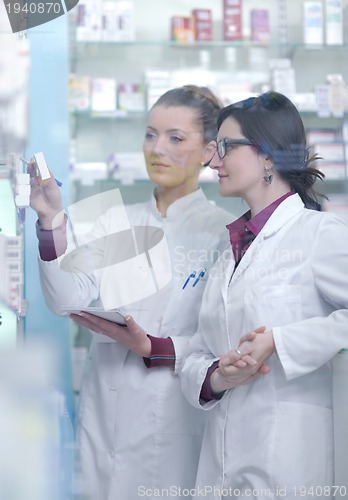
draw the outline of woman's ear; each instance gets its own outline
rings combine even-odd
[[[272,169],[274,166],[272,158],[270,156],[266,156],[264,159],[264,167],[268,169]]]
[[[204,165],[205,165],[209,164],[216,151],[216,142],[215,140],[211,140],[205,147],[203,153],[203,161]]]

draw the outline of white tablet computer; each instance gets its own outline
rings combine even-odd
[[[124,318],[125,314],[121,311],[117,310],[105,310],[101,308],[97,307],[87,307],[80,309],[74,309],[67,307],[61,307],[61,311],[70,314],[78,314],[81,312],[87,312],[102,318],[116,323],[120,325],[125,325],[125,321]]]

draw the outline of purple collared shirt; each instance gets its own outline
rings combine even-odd
[[[250,245],[255,238],[260,232],[277,207],[288,197],[295,193],[292,192],[288,192],[265,208],[252,218],[250,210],[244,214],[238,219],[226,226],[230,234],[230,241],[237,266]]]

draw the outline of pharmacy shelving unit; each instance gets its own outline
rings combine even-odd
[[[329,112],[328,116],[316,107],[316,86],[327,84],[327,75],[341,74],[344,80],[348,83],[347,40],[340,44],[328,36],[329,30],[327,26],[323,32],[322,43],[316,43],[316,32],[304,35],[304,1],[272,0],[268,3],[270,34],[268,41],[261,42],[253,40],[250,18],[251,10],[261,6],[256,0],[242,0],[242,40],[224,41],[223,2],[202,2],[199,6],[192,0],[185,2],[185,8],[155,0],[151,5],[156,13],[156,21],[149,16],[148,9],[141,0],[134,0],[134,38],[113,41],[91,29],[90,34],[85,26],[80,31],[80,15],[77,9],[71,12],[70,23],[70,73],[81,82],[71,86],[70,138],[71,142],[70,159],[73,172],[75,164],[97,163],[106,165],[116,153],[122,170],[122,154],[140,153],[147,111],[158,96],[169,88],[186,83],[211,86],[225,104],[259,93],[268,88],[274,88],[286,94],[296,92],[297,100],[293,99],[302,114],[307,129],[330,129],[335,131],[337,141],[347,140],[343,132],[347,114],[345,109],[342,114]],[[187,14],[198,7],[211,9],[213,20],[213,39],[209,41],[193,41],[186,43],[170,39],[170,20],[176,14]],[[103,0],[89,0],[93,7],[94,22]],[[125,98],[124,86],[138,88]],[[110,168],[106,168],[104,173],[99,171],[99,178],[110,177]],[[134,181],[140,180],[145,189],[145,175],[134,176]],[[335,182],[324,189],[336,188],[338,178],[334,178]],[[348,0],[342,0],[342,8],[348,10]],[[346,183],[347,175],[346,171],[340,179],[342,184]],[[103,81],[93,85],[96,79],[110,80],[102,86]],[[126,178],[124,184],[129,184],[130,180],[124,168]],[[122,176],[115,181],[123,182]],[[109,85],[112,79],[115,86]],[[81,175],[82,184],[85,178]],[[220,202],[218,195],[215,201]]]
[[[23,281],[24,269],[23,267],[24,237],[23,225],[18,218],[18,210],[14,202],[14,196],[10,180],[4,176],[0,180],[0,198],[1,202],[0,221],[0,245],[1,265],[2,299],[0,303],[0,344],[15,346],[19,340],[23,338],[24,330],[24,322],[27,306],[24,296],[24,285]]]
[[[30,54],[28,41],[24,35],[7,34],[5,18],[0,17],[0,26],[4,44],[7,44],[7,51],[0,51],[0,347],[7,346],[15,347],[23,338],[24,332],[24,320],[27,308],[27,303],[24,297],[24,217],[23,204],[29,205],[29,179],[27,174],[22,174],[22,165],[19,158],[23,151],[27,140],[27,107],[29,66]]]
[[[109,158],[116,154],[122,164],[123,155],[140,154],[149,99],[175,84],[194,82],[200,84],[210,83],[225,102],[231,102],[234,96],[243,97],[272,86],[272,77],[267,65],[270,59],[277,59],[281,51],[282,58],[286,50],[287,59],[291,61],[295,76],[296,86],[304,98],[298,103],[307,131],[316,130],[332,131],[343,152],[340,161],[342,168],[341,173],[328,172],[323,191],[329,194],[347,194],[346,141],[348,116],[345,109],[341,116],[319,116],[315,106],[315,87],[318,82],[326,83],[326,75],[341,72],[348,82],[347,45],[314,47],[297,43],[271,44],[264,46],[250,42],[216,42],[193,44],[187,46],[171,41],[145,41],[117,43],[95,42],[76,42],[74,46],[76,50],[72,56],[74,74],[96,78],[112,78],[118,83],[136,83],[143,86],[144,111],[130,111],[117,109],[113,111],[73,110],[70,115],[72,178],[80,179],[80,184],[84,185],[84,177],[91,183],[88,171],[74,174],[74,165],[94,163],[96,168],[105,169],[97,175],[99,190],[102,183],[100,179],[109,178],[106,184],[110,186]],[[144,172],[132,180],[141,182],[141,186],[147,191]],[[226,201],[221,200],[216,189],[214,201],[226,205]],[[122,185],[122,177],[116,176],[115,184]],[[73,194],[84,195],[79,185]],[[125,184],[129,186],[129,179],[125,169]],[[239,207],[232,205],[234,212]]]

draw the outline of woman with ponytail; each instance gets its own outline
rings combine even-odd
[[[251,209],[228,227],[231,245],[230,260],[220,259],[211,271],[204,295],[197,334],[190,341],[188,354],[182,368],[182,384],[185,395],[195,407],[211,411],[204,437],[196,485],[198,491],[212,491],[208,499],[232,498],[247,496],[254,499],[264,497],[295,499],[300,491],[310,498],[333,497],[333,467],[332,358],[343,348],[348,346],[348,225],[334,214],[320,211],[320,196],[314,189],[315,181],[325,176],[311,164],[315,158],[309,156],[304,126],[297,109],[287,97],[276,92],[269,92],[225,107],[219,114],[216,152],[209,165],[218,172],[221,195],[242,197]],[[245,332],[254,332],[254,336],[246,339]]]
[[[144,159],[149,178],[153,184],[153,193],[147,202],[138,202],[124,207],[116,197],[115,202],[96,222],[81,259],[89,264],[89,271],[74,268],[69,272],[59,266],[70,255],[66,239],[67,216],[63,214],[60,190],[52,177],[48,183],[40,184],[32,171],[31,207],[38,213],[37,233],[39,241],[41,283],[47,304],[54,313],[62,315],[61,305],[83,312],[69,316],[76,322],[89,329],[93,337],[82,380],[77,415],[77,443],[82,485],[89,500],[135,500],[141,496],[149,500],[179,495],[178,491],[190,491],[194,484],[206,416],[192,407],[183,396],[178,375],[189,338],[196,332],[201,299],[209,270],[229,243],[225,224],[234,219],[232,214],[210,203],[199,185],[199,175],[203,166],[210,161],[215,151],[217,113],[222,109],[219,100],[209,88],[186,85],[166,91],[149,110],[143,141]],[[122,306],[127,326],[122,326],[84,311],[93,300],[108,310]]]

